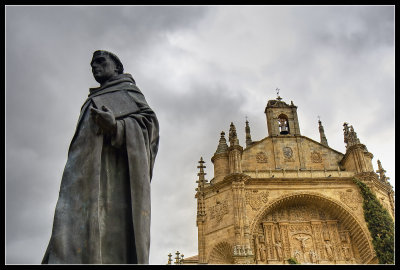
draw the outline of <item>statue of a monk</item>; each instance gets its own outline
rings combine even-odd
[[[56,207],[51,238],[43,259],[42,264],[148,264],[150,241],[150,183],[159,140],[159,125],[155,114],[148,105],[143,95],[130,74],[123,73],[123,65],[116,55],[106,51],[95,51],[91,63],[92,71],[95,79],[101,86],[97,88],[91,88],[87,99],[83,104],[75,132],[68,151],[68,159],[62,177],[58,201]]]

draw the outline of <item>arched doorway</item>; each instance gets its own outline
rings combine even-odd
[[[374,256],[373,248],[368,240],[368,232],[359,223],[354,215],[342,204],[326,196],[317,193],[303,192],[283,196],[273,201],[262,209],[254,219],[251,225],[251,234],[253,238],[253,248],[255,255],[255,259],[258,264],[283,264],[289,258],[296,258],[301,264],[337,264],[368,263]]]

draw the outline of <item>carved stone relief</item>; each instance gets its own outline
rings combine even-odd
[[[294,257],[302,264],[326,264],[349,261],[349,263],[354,262],[354,255],[352,252],[352,242],[348,230],[337,220],[332,217],[330,213],[325,212],[317,206],[309,204],[297,204],[283,207],[270,212],[263,216],[261,224],[263,229],[259,227],[254,233],[254,245],[257,251],[256,260],[258,264],[283,263],[287,258]]]
[[[329,213],[327,213],[319,209],[315,206],[293,205],[288,207],[279,209],[271,213],[268,213],[262,218],[266,221],[276,221],[280,220],[297,221],[305,221],[323,219],[323,220],[332,218]]]
[[[363,201],[362,199],[357,192],[352,189],[349,189],[345,191],[338,191],[337,193],[339,196],[341,201],[347,205],[350,209],[355,210],[360,206]]]
[[[246,201],[246,203],[250,205],[253,210],[255,210],[255,211],[259,209],[268,202],[268,198],[269,192],[267,191],[261,191],[261,192],[257,190],[248,190],[245,195]]]
[[[315,151],[311,152],[311,159],[313,163],[322,163],[322,158],[320,153]]]
[[[258,152],[256,155],[256,159],[257,163],[267,163],[268,161],[267,154],[266,156],[265,152]]]
[[[226,200],[220,201],[216,201],[214,206],[209,207],[210,219],[212,220],[216,219],[215,220],[218,224],[222,219],[224,215],[228,214],[229,210],[228,205],[228,200],[224,199]]]
[[[263,235],[256,235],[254,239],[255,243],[254,242],[255,249],[254,247],[255,253],[255,257],[256,261],[265,262],[266,260],[266,252],[265,243]]]
[[[233,249],[231,244],[225,242],[221,242],[214,247],[209,256],[209,264],[232,264],[234,263],[233,256]]]
[[[294,161],[293,156],[293,152],[292,148],[288,147],[283,147],[282,151],[283,151],[284,160],[290,162]]]
[[[314,249],[314,248],[313,238],[311,234],[298,233],[300,234],[296,234],[292,235],[291,240],[291,246],[293,251],[294,249],[294,255],[296,254],[297,258],[300,258],[297,260],[301,263],[306,263],[310,262],[309,257],[309,251]]]

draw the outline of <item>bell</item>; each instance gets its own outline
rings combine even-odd
[[[286,126],[282,126],[281,129],[280,134],[284,135],[289,134],[288,128]]]

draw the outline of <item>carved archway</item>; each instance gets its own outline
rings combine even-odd
[[[230,244],[226,242],[220,242],[214,246],[209,255],[208,265],[209,264],[232,264],[234,263],[233,256],[233,246]]]
[[[265,263],[273,263],[274,259],[277,263],[288,257],[296,257],[300,252],[303,259],[307,256],[306,261],[313,263],[349,263],[368,263],[375,255],[371,244],[368,237],[369,233],[359,222],[349,208],[338,201],[318,193],[308,192],[298,192],[282,196],[272,201],[261,209],[251,223],[250,230],[253,237],[254,250],[260,250],[260,246],[265,254]],[[300,220],[293,222],[288,212],[293,211],[288,209],[298,209],[302,211],[310,211],[316,208],[322,215],[326,214],[327,218],[322,219],[316,214],[307,220]],[[332,256],[332,244],[336,244],[338,247],[333,247],[334,251]],[[296,226],[305,229],[296,231]],[[285,213],[286,210],[286,220],[283,214],[281,215],[277,213]],[[322,232],[328,231],[327,238]]]

